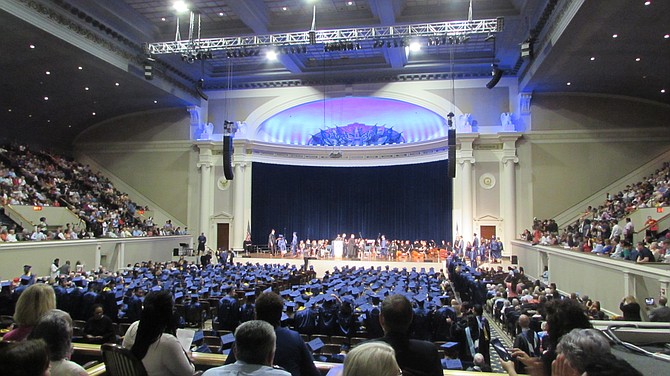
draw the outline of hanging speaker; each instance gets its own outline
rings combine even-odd
[[[502,70],[498,68],[498,66],[494,64],[492,70],[492,77],[491,79],[486,85],[487,88],[490,89],[494,88],[498,83],[502,77],[503,73],[503,71]]]
[[[448,132],[448,174],[450,178],[455,178],[456,174],[456,133],[455,129],[449,129]]]
[[[234,176],[232,162],[233,149],[232,140],[232,136],[228,135],[223,135],[223,167],[224,177],[228,180],[233,180]]]
[[[206,101],[208,100],[208,97],[206,93],[205,95],[204,88],[204,79],[200,79],[196,84],[196,91],[199,96]]]

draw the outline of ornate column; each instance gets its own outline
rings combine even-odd
[[[457,153],[457,162],[461,167],[460,176],[456,175],[460,178],[462,191],[461,198],[462,205],[461,228],[458,233],[466,239],[471,239],[473,232],[473,203],[474,199],[473,194],[473,166],[475,162],[473,151],[473,142],[480,135],[476,134],[469,134],[462,136],[458,135],[457,140],[461,146]]]
[[[212,180],[214,160],[212,149],[213,144],[199,144],[199,158],[197,163],[197,167],[200,171],[200,183],[201,187],[200,198],[200,216],[199,231],[193,231],[196,238],[202,231],[208,239],[208,244],[214,244],[211,236],[211,225],[210,221],[212,214]]]
[[[504,227],[501,238],[504,244],[504,250],[503,255],[509,256],[511,248],[511,240],[515,239],[517,234],[516,223],[516,164],[520,161],[516,155],[516,141],[521,135],[517,133],[511,134],[500,134],[499,138],[503,145],[501,162],[502,166],[501,180],[501,210],[503,214]]]
[[[243,243],[246,233],[244,226],[244,208],[245,178],[246,162],[235,162],[234,166],[233,193],[234,198],[233,207],[233,232],[231,248],[235,251],[243,251]]]

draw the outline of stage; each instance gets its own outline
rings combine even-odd
[[[318,278],[322,278],[326,270],[333,271],[334,267],[353,266],[367,268],[373,267],[373,268],[389,266],[390,269],[397,268],[399,269],[406,268],[410,270],[415,267],[419,272],[424,267],[427,271],[432,267],[436,271],[446,268],[444,260],[438,261],[429,259],[423,262],[385,260],[372,258],[352,259],[322,258],[324,259],[311,258],[307,260],[308,266],[313,268]],[[279,264],[283,265],[287,264],[302,267],[306,261],[302,258],[284,257],[274,257],[268,253],[252,253],[248,254],[240,253],[234,258],[234,262],[247,263],[245,262],[272,264]],[[199,258],[194,256],[184,258],[189,262],[200,263]],[[178,257],[173,257],[173,261],[177,261]]]

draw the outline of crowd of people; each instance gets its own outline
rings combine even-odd
[[[0,200],[3,205],[29,205],[37,207],[49,206],[66,207],[79,216],[81,222],[52,227],[47,224],[45,216],[32,228],[21,228],[14,223],[0,230],[0,239],[4,242],[54,240],[71,240],[95,237],[130,237],[186,234],[188,230],[173,226],[170,219],[163,225],[155,224],[152,217],[144,218],[141,214],[149,210],[132,201],[126,193],[121,192],[114,187],[111,181],[98,172],[93,171],[89,166],[68,158],[44,151],[33,151],[22,145],[7,145],[0,149]]]
[[[513,362],[502,362],[509,374],[525,372],[550,375],[552,367],[595,370],[602,365],[591,357],[574,357],[573,346],[582,346],[581,340],[597,341],[589,320],[606,318],[597,301],[575,294],[565,297],[560,295],[554,284],[529,280],[520,267],[474,267],[454,253],[448,262],[448,278],[441,270],[343,267],[333,269],[317,279],[314,272],[287,265],[270,264],[194,265],[183,260],[166,263],[141,263],[115,273],[99,270],[89,273],[72,273],[60,276],[50,285],[46,279],[22,278],[19,286],[3,284],[2,296],[15,300],[15,328],[4,336],[3,341],[27,341],[37,347],[45,345],[52,369],[60,367],[76,375],[83,369],[68,360],[72,328],[72,318],[86,321],[85,335],[81,340],[96,343],[120,341],[108,328],[112,322],[132,322],[122,341],[144,365],[149,375],[161,374],[167,366],[177,375],[192,375],[195,369],[189,355],[182,351],[174,331],[187,323],[189,309],[212,302],[216,305],[213,326],[235,333],[234,344],[226,365],[207,371],[209,375],[225,374],[226,370],[263,368],[268,374],[317,375],[313,354],[299,335],[364,336],[372,341],[354,347],[347,355],[323,360],[344,362],[344,367],[333,369],[333,374],[387,374],[370,372],[370,363],[374,358],[385,371],[424,375],[442,375],[442,368],[456,367],[478,370],[490,370],[489,343],[492,337],[490,324],[483,314],[485,309],[514,336]],[[639,320],[640,307],[631,296],[622,301],[622,319]],[[667,301],[663,298],[649,316],[669,321]],[[607,345],[601,351],[622,370],[632,370],[628,364],[611,356]],[[0,357],[9,356],[16,343],[0,349]],[[280,365],[284,370],[275,370],[272,365]]]

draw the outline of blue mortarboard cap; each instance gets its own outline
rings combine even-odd
[[[445,368],[451,370],[461,370],[464,368],[460,359],[443,359],[443,368]]]
[[[115,298],[118,299],[123,297],[123,291],[118,291],[118,289],[115,293]]]
[[[151,288],[151,291],[156,291],[154,292],[161,291],[161,287],[159,286],[155,286]]]
[[[202,331],[196,331],[194,334],[194,336],[192,342],[193,343],[201,340],[204,339],[204,332]]]
[[[307,345],[311,350],[312,352],[317,351],[323,347],[324,347],[325,344],[323,342],[320,338],[316,338],[312,340],[308,342],[307,341]]]
[[[182,298],[184,294],[181,292],[176,292],[174,295],[174,299],[178,299]]]
[[[246,292],[245,295],[247,297],[254,297],[255,295],[255,291],[249,291],[251,292]]]
[[[232,344],[235,340],[234,334],[233,333],[229,333],[220,337],[221,341],[221,342],[224,346],[227,345]]]
[[[280,295],[283,296],[289,296],[291,294],[291,290],[287,289],[288,290],[284,290],[280,292]]]
[[[299,296],[301,295],[299,291],[291,291],[289,294],[289,296],[294,297],[294,298]]]
[[[280,320],[281,321],[283,322],[288,320],[289,318],[289,317],[286,313],[282,313]]]
[[[211,351],[208,346],[207,344],[203,344],[199,346],[198,346],[195,352],[204,353],[211,353]]]
[[[1,287],[7,287],[11,286],[11,281],[2,281],[0,284]]]
[[[76,289],[74,288],[69,288],[67,290],[66,288],[66,292],[69,294],[71,293]]]
[[[458,346],[458,342],[446,342],[439,347],[446,350],[448,350],[454,349]]]
[[[294,308],[296,304],[297,303],[292,302],[288,301],[290,302],[285,302],[285,307],[290,308]]]
[[[199,299],[199,295],[197,294],[191,294],[191,298],[197,300]]]
[[[266,288],[264,291],[263,289],[263,293],[268,293],[272,292],[272,288],[270,287]]]
[[[221,354],[229,356],[228,355],[230,354],[231,350],[230,348],[228,349],[223,349],[221,352]]]

